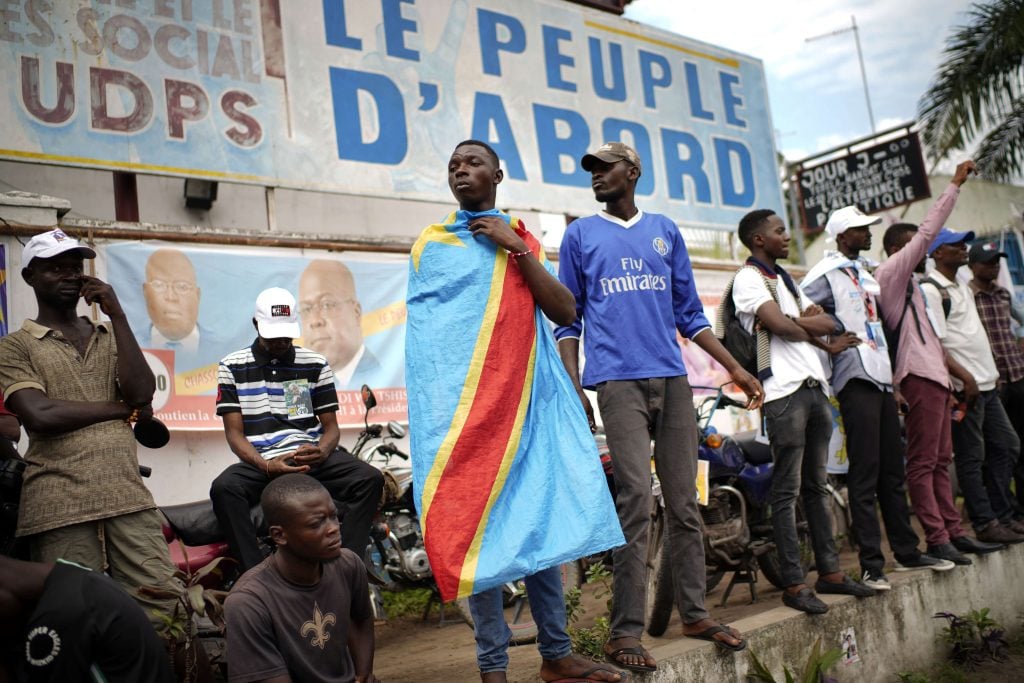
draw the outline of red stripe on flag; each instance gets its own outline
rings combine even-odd
[[[516,265],[509,263],[505,275],[498,314],[486,354],[480,383],[464,427],[456,442],[449,460],[438,482],[429,513],[425,541],[435,579],[443,599],[447,601],[456,597],[466,555],[477,531],[514,425],[536,330],[534,317],[535,302]],[[537,241],[531,238],[528,242],[535,252]]]

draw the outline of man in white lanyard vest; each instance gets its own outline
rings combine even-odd
[[[953,562],[922,554],[918,549],[918,538],[910,524],[905,487],[904,455],[896,402],[894,398],[890,357],[878,310],[879,285],[870,272],[876,264],[860,254],[871,247],[870,226],[880,222],[882,218],[866,216],[857,206],[848,206],[833,212],[826,226],[827,235],[836,242],[837,251],[829,251],[809,272],[801,284],[805,294],[841,323],[845,329],[858,335],[862,343],[831,356],[831,385],[838,399],[845,428],[849,470],[847,481],[854,529],[859,546],[859,556],[864,583],[878,590],[891,589],[884,572],[885,559],[881,547],[881,532],[874,505],[877,498],[898,571],[927,568],[940,571],[954,568]]]

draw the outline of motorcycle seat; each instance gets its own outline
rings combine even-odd
[[[758,433],[757,429],[738,433],[732,436],[733,440],[739,445],[744,454],[746,461],[753,465],[762,465],[772,462],[771,450],[769,445],[756,440]]]
[[[203,500],[190,503],[161,507],[160,510],[177,536],[188,546],[200,546],[225,542],[226,538],[221,530],[210,500]],[[261,506],[257,505],[250,510],[250,516],[257,530],[266,529]]]

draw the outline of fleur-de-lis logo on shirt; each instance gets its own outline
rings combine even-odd
[[[323,650],[330,637],[327,627],[336,624],[336,618],[334,614],[329,612],[325,614],[322,613],[317,603],[314,603],[314,615],[312,620],[304,622],[300,629],[300,636],[304,638],[308,635],[312,636],[310,644],[316,646]]]

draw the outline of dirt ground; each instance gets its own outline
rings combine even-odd
[[[425,622],[416,617],[405,617],[378,624],[376,630],[375,674],[385,683],[471,683],[479,680],[475,662],[475,645],[471,628],[461,620],[453,606],[448,606],[444,625],[440,625],[436,606]],[[718,586],[707,595],[706,606],[716,620],[725,624],[781,606],[781,591],[771,584],[758,572],[757,601],[752,603],[750,589],[744,584],[735,585],[725,606],[719,606],[732,574],[727,574]],[[541,659],[534,644],[510,647],[509,683],[533,683],[540,680],[538,675]],[[984,683],[1023,680],[1020,668],[1008,669],[1009,664],[993,662],[970,674],[966,681]],[[605,598],[595,599],[595,586],[584,584],[580,626],[591,626],[597,617],[606,615]],[[859,574],[859,562],[855,551],[843,538],[841,530],[834,525],[839,543],[841,569],[855,575]],[[652,647],[683,638],[679,613],[674,613],[666,633],[660,639],[644,635],[645,644]],[[924,535],[915,516],[911,522],[921,539]],[[891,552],[883,534],[883,553],[891,559]],[[816,577],[813,570],[807,579],[812,582]],[[1022,664],[1016,655],[1011,661]],[[899,580],[900,574],[889,578]]]
[[[376,629],[377,644],[374,671],[383,683],[470,683],[478,679],[472,630],[460,619],[455,609],[447,608],[445,625],[439,625],[436,607],[424,623],[417,617],[406,617],[379,624]],[[707,606],[718,621],[732,621],[777,607],[781,602],[781,592],[760,577],[757,586],[758,602],[751,604],[749,588],[745,585],[735,586],[725,607],[717,607],[731,575],[727,575],[721,584],[707,596]],[[534,644],[510,647],[509,683],[532,683],[540,680],[537,674],[541,661]],[[579,624],[589,627],[596,618],[605,614],[604,599],[594,599],[595,586],[585,585],[583,603],[585,610]],[[645,644],[655,645],[682,637],[680,617],[675,613],[664,638],[645,637]],[[853,554],[846,552],[842,557],[844,569],[856,569],[857,561]]]

